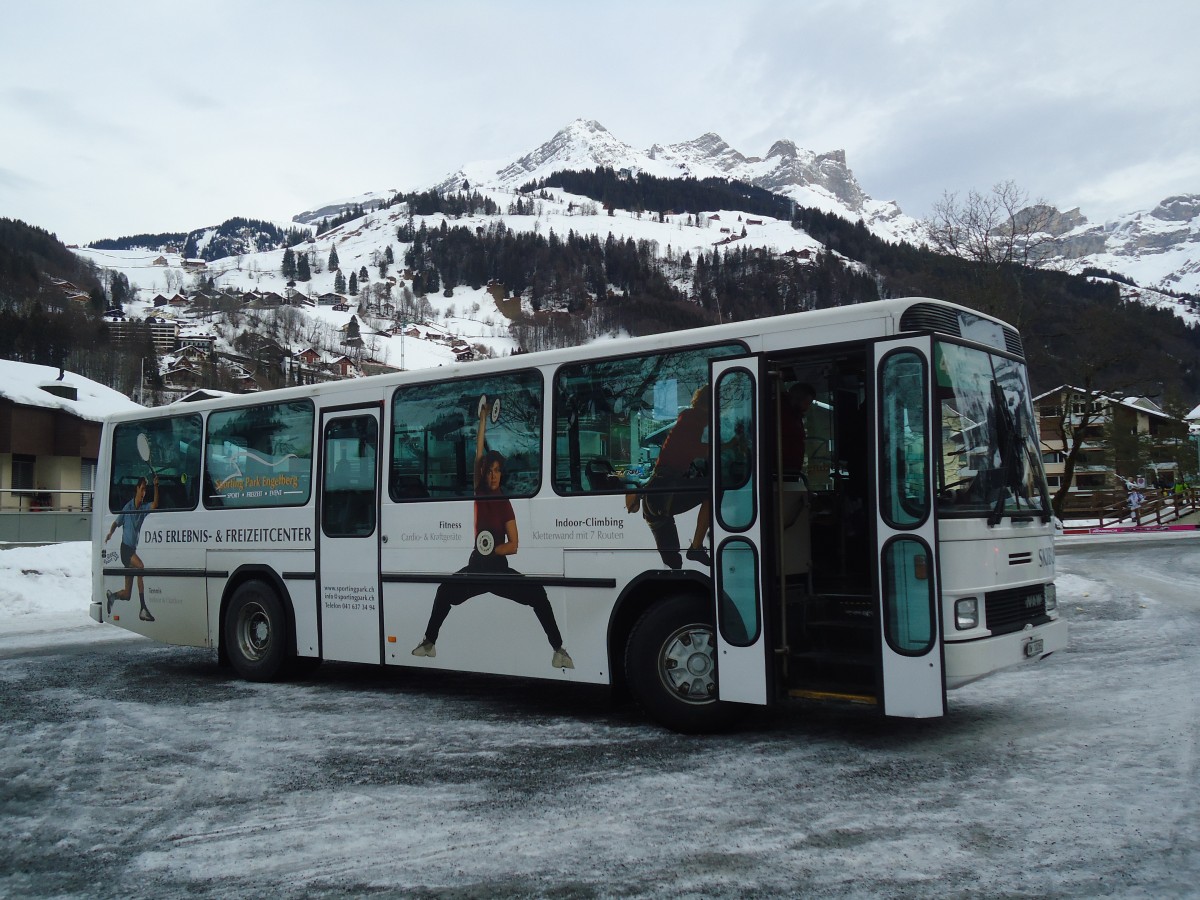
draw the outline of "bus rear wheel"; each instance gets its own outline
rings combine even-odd
[[[262,581],[252,580],[244,583],[235,590],[225,616],[223,635],[228,659],[239,675],[250,681],[271,681],[279,677],[287,660],[287,623],[282,604],[274,590]]]
[[[741,707],[718,700],[715,633],[707,603],[698,596],[675,595],[650,607],[633,627],[626,648],[625,670],[630,690],[651,717],[668,728],[685,733],[699,733],[723,730],[734,723],[742,713]]]

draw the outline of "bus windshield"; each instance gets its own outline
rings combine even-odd
[[[935,344],[935,363],[941,414],[941,464],[939,468],[939,513],[944,516],[986,516],[993,526],[1005,515],[1049,515],[1048,494],[1033,416],[1026,370],[1019,362],[979,349],[940,341]]]

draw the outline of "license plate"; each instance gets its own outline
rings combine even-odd
[[[1024,655],[1027,658],[1042,655],[1044,643],[1042,639],[1033,639],[1024,645]]]

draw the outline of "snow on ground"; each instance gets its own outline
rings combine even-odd
[[[62,641],[98,641],[135,638],[132,634],[94,622],[89,616],[91,548],[91,542],[71,542],[42,546],[10,546],[0,550],[0,621],[4,621],[3,642],[4,650],[17,650]]]
[[[0,635],[0,750],[0,895],[49,897],[344,896],[1056,896],[1193,896],[1200,867],[1196,771],[1199,542],[1184,537],[1064,539],[1058,596],[1073,631],[1068,649],[1035,666],[998,675],[952,693],[946,719],[893,723],[851,714],[786,713],[751,721],[738,733],[707,738],[678,737],[551,684],[334,665],[306,683],[244,683],[215,668],[212,652],[138,643],[58,650],[60,644],[125,632],[86,619],[88,543],[0,550],[0,620],[50,650],[16,655],[8,627]]]

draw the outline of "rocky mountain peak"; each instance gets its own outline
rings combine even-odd
[[[1176,222],[1189,222],[1200,215],[1200,194],[1172,196],[1164,199],[1151,211],[1150,215],[1161,220]]]
[[[766,158],[769,160],[776,157],[788,160],[796,158],[799,154],[797,146],[793,141],[786,139],[782,139],[773,143],[768,152]]]
[[[499,183],[511,187],[533,178],[543,177],[554,171],[565,169],[580,170],[604,166],[623,167],[637,154],[633,148],[617,139],[602,125],[594,120],[580,118],[573,121],[554,135],[549,141],[496,173]]]
[[[688,164],[713,167],[723,173],[731,173],[738,166],[746,162],[746,157],[732,147],[719,135],[714,132],[708,132],[690,141],[671,145],[661,149],[666,156],[679,159]]]
[[[729,150],[729,146],[720,135],[714,132],[708,132],[685,144],[701,154],[712,156],[717,156]]]
[[[779,140],[773,144],[765,162],[774,164],[772,168],[762,171],[754,184],[779,193],[789,193],[788,188],[815,188],[830,195],[847,208],[852,215],[861,215],[869,198],[846,165],[845,150],[835,150],[817,155],[807,151],[801,151],[791,140]]]
[[[1035,218],[1045,219],[1045,228],[1047,233],[1056,238],[1060,237],[1087,224],[1088,220],[1081,212],[1078,207],[1065,212],[1060,211],[1055,208],[1042,205],[1035,205],[1019,212],[1016,217],[1017,223],[1023,225]]]

